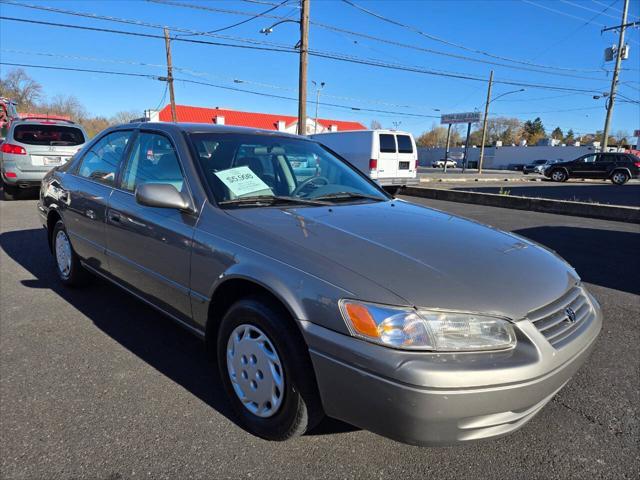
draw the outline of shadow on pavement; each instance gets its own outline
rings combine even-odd
[[[207,354],[203,342],[158,312],[107,281],[96,278],[85,288],[75,289],[62,286],[56,275],[54,261],[47,247],[45,229],[32,229],[3,233],[0,237],[0,246],[9,256],[32,274],[35,279],[21,281],[26,288],[47,289],[56,293],[87,317],[101,330],[144,361],[186,389],[230,420],[237,424],[236,419],[229,405],[218,375],[217,368]],[[334,419],[326,418],[310,435],[319,435],[353,431],[357,428]]]
[[[572,265],[584,281],[605,287],[638,295],[640,291],[640,283],[637,278],[640,270],[640,256],[638,250],[640,243],[640,232],[630,232],[559,226],[542,226],[517,230],[513,232],[531,239],[554,250]]]
[[[511,196],[520,196],[585,202],[640,207],[640,184],[630,184],[619,186],[611,184],[592,185],[570,184],[553,186],[522,186],[505,184],[501,187],[459,187],[454,190],[470,191],[484,193],[500,193],[500,190],[508,190]]]

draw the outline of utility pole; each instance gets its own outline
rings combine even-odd
[[[484,157],[485,146],[487,127],[488,115],[489,105],[491,101],[491,93],[493,78],[494,71],[491,70],[489,79],[485,109],[484,116],[483,124],[482,139],[480,156],[478,166],[478,173],[482,173],[482,168]]]
[[[298,126],[297,130],[299,135],[306,135],[306,126],[307,78],[308,50],[309,16],[310,0],[301,0],[300,33],[300,50],[299,73],[299,94],[298,117]]]
[[[164,32],[167,62],[167,81],[169,89],[172,119],[172,122],[177,123],[177,118],[174,91],[172,69],[171,44],[170,43],[169,31],[165,26]]]
[[[620,28],[618,47],[616,54],[616,60],[607,107],[603,136],[602,151],[606,152],[608,144],[608,140],[611,118],[613,110],[619,75],[620,68],[624,46],[624,38],[629,0],[625,0]]]

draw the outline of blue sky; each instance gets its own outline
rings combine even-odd
[[[309,48],[386,62],[486,78],[493,67],[496,80],[552,85],[598,92],[609,92],[611,63],[603,63],[603,49],[617,42],[616,32],[600,32],[603,25],[619,25],[623,0],[504,0],[482,1],[466,0],[377,1],[353,0],[355,4],[449,42],[509,59],[555,67],[542,72],[510,68],[409,49],[352,36],[311,25]],[[399,128],[419,134],[439,119],[403,116],[407,113],[438,116],[442,112],[468,111],[485,106],[486,83],[368,66],[315,57],[309,57],[309,80],[327,82],[320,100],[352,107],[385,110],[399,113],[375,113],[320,105],[320,117],[360,121],[366,125],[375,118],[387,127],[401,121]],[[82,31],[2,20],[0,56],[3,62],[48,65],[162,75],[165,56],[163,40]],[[291,97],[297,96],[298,59],[296,54],[172,42],[175,77]],[[163,98],[165,84],[158,80],[27,68],[28,73],[42,84],[47,95],[75,94],[92,114],[110,115],[120,110],[140,110],[157,107]],[[491,104],[491,116],[514,116],[524,120],[540,116],[548,132],[556,126],[584,133],[604,128],[604,99],[593,100],[592,93],[575,93],[526,87],[524,92],[513,93]],[[143,1],[110,0],[67,1],[45,0],[17,0],[25,3],[141,21],[203,32],[219,29],[250,17]],[[382,21],[337,0],[311,0],[311,20],[417,47],[525,68],[530,66],[501,60],[430,39],[413,31]],[[176,103],[296,115],[296,102],[176,82]],[[156,29],[36,10],[2,3],[0,11],[4,16],[158,34]],[[296,23],[279,24],[268,37],[258,31],[277,20],[260,17],[219,34],[294,47],[299,35]],[[631,100],[640,101],[640,35],[637,28],[627,30],[631,57],[623,63],[620,93]],[[174,0],[179,3],[253,13],[263,12],[281,0],[213,1]],[[614,114],[612,131],[640,129],[640,105],[618,102]],[[299,13],[293,0],[268,13],[295,19]],[[493,97],[522,87],[495,83]],[[640,1],[630,0],[630,20],[638,20]],[[316,98],[312,84],[309,98]],[[212,37],[189,37],[217,41]],[[1,66],[3,74],[12,67]]]

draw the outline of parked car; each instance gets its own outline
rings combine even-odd
[[[627,153],[607,152],[609,153],[592,153],[582,156],[577,159],[571,161],[555,163],[544,170],[544,175],[554,181],[559,182],[563,182],[571,178],[600,179],[610,180],[617,185],[622,185],[632,178],[638,178],[640,171],[640,158],[634,155]]]
[[[432,163],[432,167],[435,168],[444,168],[445,163],[445,159],[442,159],[435,161]],[[446,164],[447,168],[456,168],[457,166],[457,162],[451,159],[446,159]]]
[[[3,192],[5,200],[13,200],[21,189],[39,186],[43,177],[51,168],[64,164],[85,144],[87,136],[84,130],[80,125],[68,120],[61,120],[50,117],[33,117],[12,121],[5,140],[0,147],[0,169],[3,185]]]
[[[552,161],[544,159],[540,159],[533,162],[529,164],[523,166],[522,170],[523,174],[537,173],[542,174],[545,167],[549,165]]]
[[[414,138],[411,133],[399,131],[378,129],[380,130],[372,130],[333,132],[314,134],[308,137],[321,143],[346,159],[356,167],[391,193],[395,193],[400,187],[418,183],[417,174],[417,150]]]
[[[586,359],[602,326],[601,310],[572,267],[552,252],[526,239],[449,214],[393,198],[359,170],[316,141],[283,133],[204,124],[143,123],[112,127],[93,139],[72,161],[48,172],[42,184],[38,208],[61,283],[70,287],[83,285],[89,272],[113,282],[205,340],[217,360],[222,384],[240,423],[251,432],[266,439],[285,440],[313,428],[324,414],[395,439],[415,444],[442,445],[504,435],[523,426],[562,388]],[[314,157],[316,170],[312,176],[298,176],[288,158]]]

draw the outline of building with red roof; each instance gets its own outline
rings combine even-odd
[[[176,105],[177,122],[206,123],[224,125],[240,126],[293,133],[297,133],[297,116],[251,112],[246,112],[220,108],[209,108],[180,105]],[[358,122],[324,119],[317,118],[317,126],[314,118],[307,118],[306,130],[307,134],[335,131],[366,130],[365,126]],[[171,121],[171,109],[169,104],[159,111],[149,111],[149,117],[151,121]]]

